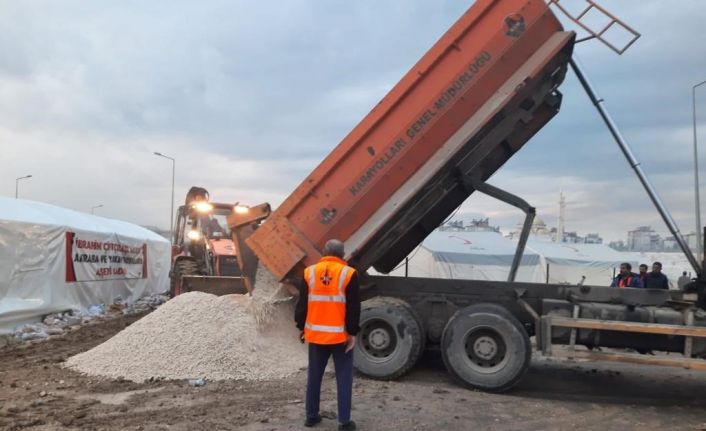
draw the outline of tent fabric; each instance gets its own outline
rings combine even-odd
[[[389,274],[399,276],[423,277],[455,279],[507,280],[517,246],[497,232],[442,231],[436,230],[429,235],[415,252],[411,253],[406,267],[404,262]],[[542,281],[542,268],[540,264],[540,256],[534,252],[526,251],[523,256],[516,279],[526,281]]]
[[[582,281],[582,277],[586,277],[583,283],[588,285],[609,286],[614,275],[622,262],[628,262],[636,268],[638,264],[633,255],[619,252],[603,244],[587,244],[557,243],[531,239],[528,243],[527,248],[542,256],[542,264],[544,268],[546,282],[548,268],[548,279],[550,283],[563,283],[576,284]]]
[[[171,247],[169,241],[155,233],[131,223],[91,215],[43,203],[0,197],[0,333],[8,333],[19,324],[40,320],[43,315],[70,309],[86,309],[93,304],[112,303],[119,297],[130,302],[149,294],[165,292],[168,288]]]
[[[503,237],[499,232],[477,232],[436,230],[429,235],[418,248],[409,256],[407,261],[400,264],[390,275],[401,276],[455,279],[470,279],[503,281],[507,280],[518,242]],[[604,245],[596,244],[571,244],[544,242],[537,238],[531,238],[528,242],[515,281],[545,283],[548,275],[550,283],[562,283],[577,284],[585,276],[584,284],[599,285],[609,285],[615,268],[623,261],[634,262],[634,257],[616,251]]]
[[[528,248],[536,253],[546,257],[547,261],[551,263],[571,265],[575,264],[595,266],[618,263],[632,258],[632,256],[628,256],[602,244],[578,244],[545,242],[531,239],[528,243]]]

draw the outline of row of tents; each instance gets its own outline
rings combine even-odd
[[[171,250],[169,242],[158,234],[134,224],[91,215],[42,203],[0,197],[0,333],[11,332],[16,325],[40,320],[44,315],[73,309],[84,310],[95,304],[111,304],[118,299],[131,303],[144,296],[168,290]],[[419,247],[390,274],[398,276],[456,279],[507,280],[517,244],[499,233],[437,230],[427,237]],[[621,253],[601,244],[568,244],[548,242],[533,238],[528,243],[515,280],[528,282],[577,284],[585,277],[585,285],[609,285],[621,262],[631,262],[635,268],[646,257],[631,253]],[[682,261],[668,262],[667,267],[674,270],[682,266]]]
[[[502,236],[499,232],[479,232],[438,230],[431,233],[415,251],[390,274],[396,276],[425,277],[454,279],[507,280],[518,242]],[[636,270],[641,258],[637,253],[623,253],[601,244],[580,244],[558,243],[531,237],[527,244],[515,281],[530,282],[579,284],[585,276],[584,284],[609,286],[622,261],[630,263]]]

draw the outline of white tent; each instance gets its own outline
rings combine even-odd
[[[581,281],[582,275],[586,277],[584,284],[602,286],[609,286],[613,276],[618,270],[621,262],[629,262],[636,271],[637,263],[633,255],[619,252],[603,244],[583,244],[557,243],[530,239],[526,248],[542,256],[542,264],[545,268],[544,273],[545,281],[548,273],[549,283],[563,283],[576,284]]]
[[[416,250],[390,274],[397,276],[424,277],[454,279],[470,279],[503,281],[507,280],[517,245],[516,241],[505,238],[498,232],[477,232],[436,230],[430,234]],[[532,238],[527,245],[515,281],[543,283],[547,281],[547,270],[550,283],[564,283],[575,284],[581,281],[582,276],[586,276],[585,284],[596,285],[609,285],[615,268],[623,261],[631,262],[635,266],[634,256],[618,252],[604,245],[592,244],[559,244]]]
[[[402,276],[406,273],[411,277],[422,277],[456,279],[507,280],[517,245],[496,232],[481,232],[447,231],[436,230],[430,234],[416,250],[410,254],[408,263],[403,262],[390,275]],[[524,255],[516,279],[520,281],[543,281],[543,268],[539,255],[527,249]]]
[[[134,224],[95,216],[42,203],[0,197],[0,333],[10,331],[18,324],[39,320],[42,315],[70,309],[84,309],[94,304],[111,303],[119,297],[131,302],[142,296],[167,291],[171,248],[169,242],[161,236]]]

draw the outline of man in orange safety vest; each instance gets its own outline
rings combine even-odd
[[[300,284],[300,295],[295,312],[295,319],[303,340],[308,343],[309,357],[306,397],[306,414],[305,427],[312,427],[322,421],[319,411],[321,383],[329,357],[333,356],[337,386],[339,430],[356,430],[356,423],[350,419],[352,396],[353,362],[353,350],[359,329],[360,305],[358,276],[355,270],[344,260],[344,245],[341,241],[332,239],[325,244],[323,257],[315,265],[305,268],[303,280]]]

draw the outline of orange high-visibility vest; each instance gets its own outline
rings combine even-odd
[[[331,256],[324,256],[317,264],[307,267],[303,273],[308,287],[308,296],[307,313],[304,334],[305,341],[316,344],[338,344],[347,342],[347,333],[345,329],[346,289],[352,277],[355,273],[354,269],[348,266],[344,260]]]
[[[630,276],[625,279],[619,279],[618,283],[617,283],[619,288],[621,288],[630,287],[633,281],[633,277],[631,276]]]

